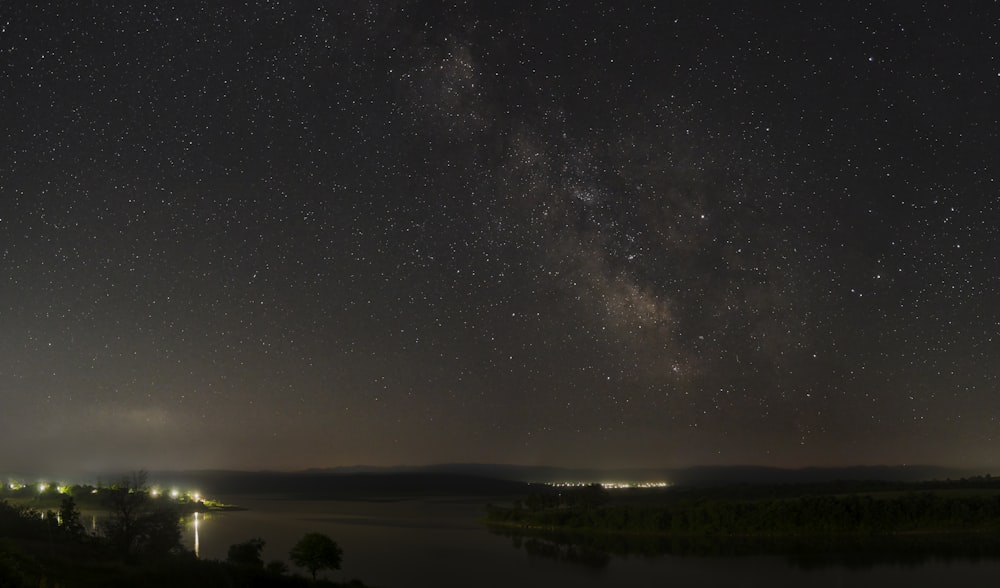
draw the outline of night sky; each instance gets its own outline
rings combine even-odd
[[[613,467],[755,464],[778,466],[927,463],[972,467],[1000,464],[1000,4],[994,2],[489,2],[2,2],[0,8],[0,472],[175,468],[294,469],[310,467],[478,462]]]

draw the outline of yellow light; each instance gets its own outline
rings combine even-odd
[[[179,494],[180,494],[178,490],[174,489],[172,489],[170,493],[170,496],[175,499],[178,498]]]

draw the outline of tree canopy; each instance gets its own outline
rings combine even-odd
[[[308,569],[315,581],[317,571],[325,569],[335,570],[340,569],[342,550],[336,542],[326,535],[314,531],[303,536],[290,551],[290,559],[298,566]]]

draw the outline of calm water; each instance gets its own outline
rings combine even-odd
[[[226,500],[250,508],[246,511],[200,515],[196,528],[193,520],[186,524],[185,541],[189,548],[197,547],[201,558],[225,559],[228,546],[257,536],[265,540],[264,561],[285,560],[291,547],[305,532],[318,531],[333,537],[344,550],[342,571],[329,576],[338,579],[360,578],[370,585],[386,588],[416,586],[466,587],[637,586],[713,586],[824,587],[897,586],[987,585],[1000,576],[1000,558],[928,558],[918,562],[867,562],[863,565],[827,563],[806,565],[783,556],[673,556],[581,558],[587,562],[567,561],[565,552],[547,550],[544,542],[520,540],[492,533],[477,523],[483,509],[483,502],[457,502],[450,499],[390,502],[265,500],[258,497],[230,497]]]

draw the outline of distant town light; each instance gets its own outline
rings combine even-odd
[[[653,488],[665,488],[671,485],[667,482],[657,481],[659,482],[604,482],[596,483],[605,489]],[[583,487],[595,484],[594,482],[555,482],[550,486],[559,487]]]

